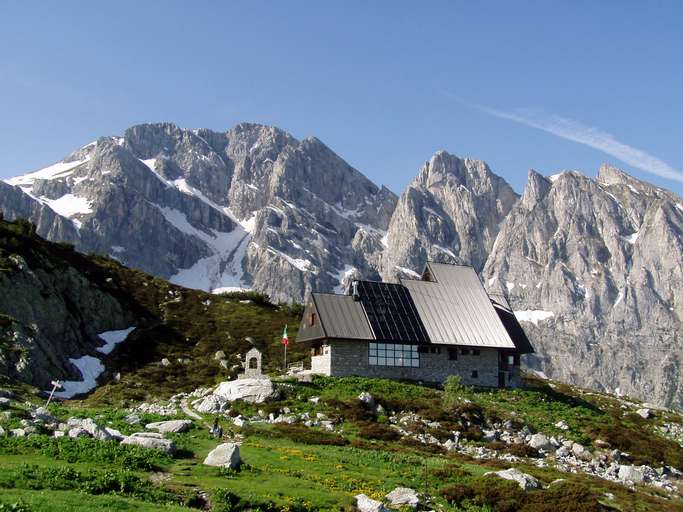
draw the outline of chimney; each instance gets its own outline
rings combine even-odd
[[[356,301],[360,301],[360,296],[358,290],[358,281],[353,281],[352,284],[352,292],[353,300]]]

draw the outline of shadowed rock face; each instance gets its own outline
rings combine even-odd
[[[524,324],[538,352],[527,360],[529,365],[551,377],[589,387],[624,393],[680,407],[683,403],[683,382],[680,371],[683,348],[681,341],[683,310],[683,200],[668,192],[637,180],[612,167],[603,166],[595,180],[574,172],[566,172],[548,179],[532,171],[523,197],[506,218],[483,272],[486,285],[494,291],[504,291],[520,317],[528,319]]]
[[[473,264],[491,290],[506,293],[538,351],[527,363],[548,376],[587,386],[620,391],[663,403],[681,405],[680,341],[682,306],[683,200],[670,193],[639,181],[614,168],[604,166],[595,180],[570,171],[548,179],[532,171],[522,198],[483,162],[438,152],[424,166],[400,197],[368,180],[315,137],[299,141],[278,128],[244,123],[224,132],[182,129],[170,123],[134,125],[120,137],[105,137],[78,150],[50,168],[0,183],[0,207],[7,218],[30,217],[39,234],[49,239],[71,241],[82,251],[108,254],[125,263],[186,286],[208,290],[241,287],[264,291],[275,301],[302,301],[311,290],[338,291],[352,278],[393,280],[418,274],[427,260]]]

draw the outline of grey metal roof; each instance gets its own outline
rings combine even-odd
[[[429,262],[427,266],[434,281],[408,280],[400,280],[402,284],[408,289],[432,343],[503,348],[515,349],[515,345],[494,308],[476,273],[472,267]]]
[[[348,295],[313,293],[312,298],[318,311],[320,320],[326,337],[331,338],[364,339],[370,340],[374,339],[372,332],[361,303],[354,300],[352,296]]]

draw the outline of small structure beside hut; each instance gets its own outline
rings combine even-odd
[[[262,354],[260,350],[253,346],[246,354],[243,363],[242,361],[243,372],[238,375],[238,379],[253,378],[257,379],[262,378]]]

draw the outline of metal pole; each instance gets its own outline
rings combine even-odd
[[[45,406],[47,408],[49,405],[53,397],[54,393],[59,386],[60,386],[60,382],[58,381],[52,381],[53,387]]]
[[[287,370],[287,344],[285,344],[284,347],[284,371],[286,374]]]

